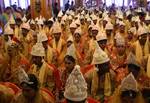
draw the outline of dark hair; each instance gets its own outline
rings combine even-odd
[[[75,58],[73,56],[67,55],[66,55],[64,59],[66,59],[72,61],[74,64],[75,62]]]
[[[85,103],[86,100],[80,101],[78,102],[72,101],[68,99],[66,99],[67,103]]]
[[[140,71],[140,67],[134,64],[128,64],[128,69],[133,68],[137,70],[138,71]]]
[[[124,97],[129,97],[133,99],[136,98],[137,94],[138,93],[132,90],[127,90],[129,91],[123,91],[121,94],[122,99]]]

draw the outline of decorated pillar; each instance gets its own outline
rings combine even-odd
[[[51,0],[30,0],[31,6],[31,14],[32,18],[35,18],[40,16],[40,15],[46,18],[47,19],[51,17],[52,15],[52,4]]]

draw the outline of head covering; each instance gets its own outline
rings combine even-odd
[[[71,44],[67,49],[66,55],[72,56],[73,58],[77,60],[76,53],[76,49],[74,44]]]
[[[96,30],[99,31],[99,27],[97,25],[93,25],[92,28],[92,30]]]
[[[87,84],[80,70],[80,66],[78,65],[77,64],[69,76],[69,78],[67,80],[65,88],[64,97],[69,100],[74,101],[82,101],[86,99],[87,97]]]
[[[42,44],[43,43],[37,43],[32,47],[31,54],[31,55],[36,56],[40,56],[41,57],[45,56],[45,50]]]
[[[15,20],[13,16],[14,15],[11,15],[9,21],[8,20],[9,24],[16,24]]]
[[[22,28],[29,30],[30,30],[30,26],[28,21],[27,23],[23,23],[21,27]]]
[[[27,22],[27,19],[25,14],[24,17],[22,19],[23,22]]]
[[[130,52],[127,58],[127,64],[133,64],[139,67],[140,67],[140,65],[136,59],[136,56],[131,52]]]
[[[35,22],[32,18],[30,21],[30,24],[35,24]]]
[[[99,41],[103,40],[107,40],[107,37],[105,33],[106,32],[102,32],[100,33],[96,36],[96,40]]]
[[[36,40],[40,43],[41,43],[48,40],[48,38],[45,32],[44,31],[40,31],[38,35],[37,34],[38,40]]]
[[[61,28],[59,23],[55,23],[53,26],[52,31],[53,35],[55,33],[61,33]]]
[[[95,16],[94,14],[91,16],[92,20],[97,20],[96,14]]]
[[[145,19],[146,20],[150,20],[150,16],[147,12]]]
[[[84,19],[84,16],[82,14],[80,17],[80,20]]]
[[[44,22],[42,16],[39,16],[41,17],[37,20],[37,24],[40,25],[44,25]]]
[[[127,91],[132,90],[136,92],[138,91],[137,81],[135,79],[132,73],[131,72],[128,76],[123,79],[121,83],[121,87],[120,90],[123,91]]]
[[[75,41],[73,39],[73,36],[71,34],[67,40],[67,42],[71,41],[71,42]]]
[[[137,33],[140,37],[142,35],[148,33],[147,31],[144,27],[140,26],[139,27]]]
[[[94,51],[92,63],[95,64],[102,64],[108,62],[110,60],[107,54],[105,54],[107,53],[103,51],[98,45],[97,43],[96,47],[95,51]]]
[[[127,18],[131,13],[131,11],[129,9],[126,13]]]
[[[120,21],[119,24],[121,26],[125,26],[125,23],[122,21]]]
[[[136,33],[136,27],[132,27],[127,31],[129,31],[135,35]]]
[[[7,35],[13,35],[14,33],[13,29],[12,29],[9,24],[8,22],[5,26],[4,30],[4,34]]]
[[[110,22],[109,21],[106,25],[105,29],[108,30],[113,30],[113,24]]]
[[[62,17],[63,15],[62,9],[60,12],[59,10],[58,17]]]
[[[77,28],[77,26],[74,21],[70,24],[70,28]]]
[[[76,21],[75,19],[75,24],[80,25],[80,20],[78,18]]]
[[[120,34],[120,33],[115,34],[118,36],[115,37],[116,41],[116,45],[121,46],[125,46],[125,40]]]
[[[74,33],[75,34],[80,34],[81,36],[82,30],[81,32],[81,28],[77,28]]]
[[[140,22],[139,16],[136,16],[132,17],[131,21],[138,22]]]
[[[69,15],[68,18],[70,20],[72,20],[73,19],[71,15]]]

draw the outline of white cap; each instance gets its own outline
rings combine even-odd
[[[80,34],[80,36],[82,32],[80,27],[76,29],[74,33],[75,34]]]
[[[60,12],[59,10],[58,17],[62,17],[63,15],[62,9]]]
[[[21,28],[26,28],[24,29],[30,30],[30,26],[28,22],[27,23],[23,23],[21,26]]]
[[[129,31],[135,35],[136,33],[136,27],[132,27],[127,31]]]
[[[67,42],[71,41],[71,42],[75,41],[73,39],[73,37],[74,36],[70,35],[67,40]]]
[[[145,16],[145,20],[150,20],[150,16],[147,12],[146,18]]]
[[[99,31],[99,27],[96,25],[95,24],[92,28],[92,30],[96,30]]]
[[[94,52],[93,57],[92,64],[102,64],[107,62],[110,61],[110,60],[107,54],[105,53],[107,52],[105,52],[100,48],[98,44],[97,43],[96,48]]]
[[[45,50],[42,43],[37,43],[32,47],[31,54],[31,55],[36,56],[40,56],[41,57],[45,56]]]
[[[145,34],[149,32],[146,30],[147,29],[141,26],[139,26],[139,28],[137,32],[137,33],[140,37],[142,34]]]
[[[99,41],[103,40],[107,40],[107,37],[105,33],[106,32],[102,32],[100,33],[96,36],[96,40]]]
[[[121,26],[125,26],[125,23],[122,21],[120,21],[119,24]]]
[[[87,97],[87,84],[80,70],[80,66],[78,65],[77,64],[69,76],[66,83],[64,95],[65,98],[72,101],[82,101],[86,99]]]
[[[23,22],[27,22],[27,19],[25,14],[24,17],[22,19]]]
[[[132,17],[131,21],[138,22],[140,22],[139,16],[134,16],[136,17]]]
[[[121,33],[117,33],[115,38],[116,40],[116,45],[119,46],[125,46],[125,39],[119,34]]]
[[[48,38],[45,32],[44,31],[40,31],[38,35],[37,36],[38,40],[36,40],[40,43],[41,43],[48,40]]]
[[[70,28],[77,28],[77,26],[74,21],[70,24]]]
[[[66,55],[72,56],[73,58],[77,60],[76,53],[76,49],[74,44],[72,43],[67,49]]]
[[[93,14],[91,17],[92,17],[92,20],[97,20],[97,16]]]
[[[42,16],[40,16],[40,17],[37,21],[38,26],[39,25],[43,25],[44,24]]]
[[[135,55],[131,52],[130,52],[127,58],[127,64],[133,64],[139,67],[140,67],[140,65],[137,60]]]
[[[50,17],[48,21],[50,21],[54,22],[53,17],[51,17],[51,19]]]
[[[106,25],[105,29],[108,30],[113,30],[113,24],[110,22],[109,21]]]
[[[76,21],[75,19],[75,24],[80,25],[80,20],[78,18]]]
[[[53,26],[52,31],[52,33],[61,33],[61,31],[62,33],[61,28],[59,23],[55,23]]]
[[[80,15],[80,20],[83,19],[84,19],[84,15]]]
[[[67,19],[67,15],[65,14],[62,18],[61,20],[66,21]]]
[[[32,18],[30,21],[30,24],[35,24],[35,22]]]
[[[73,19],[71,15],[69,15],[68,18],[70,20],[72,20]]]
[[[9,21],[8,20],[9,24],[16,24],[15,20],[13,16],[14,15],[11,15]]]
[[[111,22],[109,21],[111,21],[109,17],[107,16],[105,17],[104,17],[103,21]]]
[[[129,9],[126,13],[126,16],[128,16],[132,13],[131,12]]]
[[[121,89],[121,91],[125,91],[132,90],[136,92],[138,91],[138,86],[137,82],[134,77],[132,73],[129,74],[129,75],[122,80],[121,85],[120,91]]]
[[[4,30],[4,34],[7,35],[13,35],[14,33],[13,29],[12,29],[9,24],[8,22],[5,26]]]

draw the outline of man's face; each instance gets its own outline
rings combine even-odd
[[[99,46],[104,50],[106,46],[107,42],[107,40],[101,40],[99,41],[98,42]]]
[[[47,49],[47,48],[48,44],[47,46],[48,41],[43,41],[42,43],[44,48]]]
[[[124,33],[125,29],[125,27],[126,26],[122,25],[120,27],[120,32],[123,33]]]
[[[31,29],[34,30],[36,29],[36,25],[34,24],[30,24]]]
[[[22,28],[22,33],[23,37],[26,37],[29,31],[30,30],[28,30],[24,28]]]
[[[96,24],[97,24],[97,20],[93,20],[93,23]]]
[[[40,65],[38,64],[42,62],[42,57],[38,56],[32,56],[32,62],[36,65]]]
[[[83,25],[85,21],[83,20],[85,19],[81,19],[80,22],[82,25]]]
[[[75,33],[76,28],[70,28],[71,33],[74,34],[74,31]]]
[[[113,30],[106,30],[106,35],[109,36],[111,35],[112,31]]]
[[[60,39],[61,33],[55,33],[54,36],[55,40],[59,41],[58,40]]]
[[[15,24],[10,24],[10,26],[14,31],[15,27]]]
[[[75,65],[76,64],[66,58],[65,59],[65,64],[66,70],[67,68],[70,72],[71,69],[72,71]]]
[[[126,49],[124,45],[116,45],[116,48],[119,55],[123,55],[124,54]]]
[[[76,42],[80,42],[81,37],[80,34],[76,33],[75,32],[74,37]]]
[[[92,36],[95,37],[97,36],[98,32],[98,30],[92,30]]]

